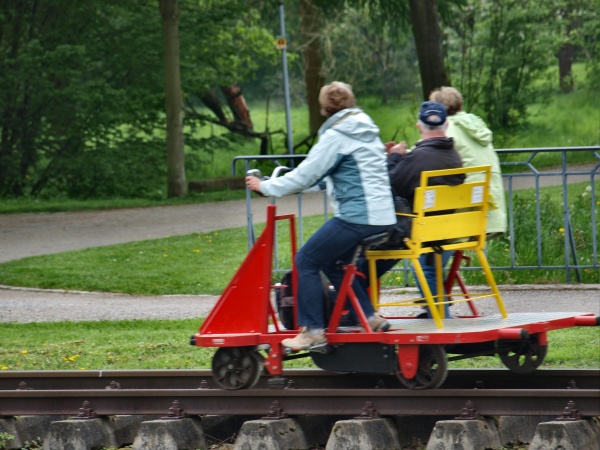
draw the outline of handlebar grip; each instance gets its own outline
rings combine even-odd
[[[255,176],[260,179],[263,179],[261,171],[258,169],[251,169],[250,171],[249,169],[246,173],[247,176]]]

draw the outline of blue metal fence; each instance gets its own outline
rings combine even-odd
[[[600,268],[599,255],[599,224],[598,211],[600,207],[600,146],[566,148],[534,148],[498,149],[506,192],[509,245],[509,264],[498,266],[491,265],[493,270],[564,269],[567,283],[571,281],[572,271],[581,283],[581,270],[596,270]],[[564,264],[559,266],[549,264],[544,261],[544,252],[542,240],[543,201],[541,187],[552,186],[562,186],[562,231],[564,235]],[[515,238],[516,218],[519,206],[515,202],[518,193],[523,189],[533,189],[535,201],[535,216],[537,261],[521,264],[518,260],[516,250],[517,242]],[[579,260],[572,221],[573,214],[582,212],[573,210],[573,200],[570,196],[568,186],[574,182],[585,183],[584,194],[587,198],[583,205],[589,205],[590,211],[584,213],[591,218],[588,237],[591,248],[586,249],[587,258],[585,262]],[[233,176],[240,175],[238,164],[243,163],[243,174],[258,164],[270,163],[273,167],[282,166],[294,167],[307,155],[285,155],[275,156],[239,156],[233,159],[231,167]],[[252,215],[250,191],[246,191],[248,235],[248,245],[251,246],[255,239]],[[298,194],[298,224],[299,236],[303,237],[302,226],[303,209],[302,204],[303,194]],[[407,264],[394,270],[404,272],[404,279],[408,280],[410,276]],[[538,167],[548,165],[548,158],[556,162],[557,167],[549,170]],[[323,214],[326,221],[329,211],[325,194],[323,200]],[[277,254],[275,271],[279,271]]]

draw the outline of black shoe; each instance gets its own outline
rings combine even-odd
[[[351,319],[350,314],[346,313],[341,316],[339,326],[342,327],[350,327],[357,326],[357,325],[356,321],[352,318]]]

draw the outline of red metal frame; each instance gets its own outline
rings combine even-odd
[[[195,336],[194,345],[202,347],[259,347],[268,350],[264,365],[269,374],[278,375],[282,373],[284,358],[281,340],[297,333],[293,330],[284,330],[279,324],[271,299],[271,293],[275,287],[272,283],[272,266],[277,220],[289,220],[292,262],[296,253],[296,239],[295,218],[293,214],[276,216],[276,205],[267,205],[266,227]],[[386,332],[375,332],[371,330],[352,287],[354,276],[362,276],[353,263],[346,266],[344,278],[329,323],[327,337],[328,343],[333,344],[375,342],[397,346],[400,370],[407,379],[414,378],[418,365],[419,344],[449,344],[487,342],[502,339],[522,339],[523,336],[537,334],[541,344],[545,345],[547,331],[576,326],[598,326],[598,319],[591,314],[579,315],[575,313],[568,317],[546,318],[540,321],[529,322],[517,321],[518,325],[501,326],[497,328],[452,331],[447,329],[426,331],[420,330],[408,331],[402,327]],[[343,333],[337,331],[341,316],[348,303],[353,304],[363,329],[357,327]],[[468,259],[457,251],[444,288],[449,292],[456,281],[466,296],[466,287],[458,272],[462,259]],[[479,320],[484,319],[469,301],[473,315],[464,320]],[[297,273],[293,264],[293,284],[297,286]],[[412,319],[409,317],[399,317],[399,319]]]
[[[470,258],[464,255],[463,250],[457,250],[454,255],[452,263],[445,281],[444,282],[444,289],[446,293],[450,294],[455,283],[457,282],[466,299],[468,299],[469,295],[465,284],[459,272],[463,260],[466,261],[468,266],[470,263]],[[480,315],[473,301],[468,301],[467,303],[473,316],[479,317]]]

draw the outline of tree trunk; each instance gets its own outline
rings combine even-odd
[[[443,86],[450,86],[450,81],[448,72],[444,62],[442,47],[442,34],[440,26],[436,0],[409,0],[411,21],[418,59],[422,86],[423,97],[426,101],[433,89]]]
[[[559,85],[561,92],[566,93],[574,92],[574,82],[572,74],[572,67],[575,55],[575,47],[572,43],[572,32],[580,26],[578,18],[573,18],[573,16],[570,9],[575,7],[570,4],[568,4],[564,13],[564,17],[568,24],[565,31],[566,31],[567,42],[561,47],[558,54],[559,70]]]
[[[560,48],[558,56],[559,62],[559,83],[561,92],[566,93],[574,92],[574,83],[572,75],[572,66],[574,58],[574,45],[567,43]]]
[[[315,134],[323,123],[325,118],[320,113],[320,106],[318,100],[318,96],[324,81],[321,71],[322,67],[319,22],[318,18],[319,14],[318,8],[313,4],[311,0],[299,0],[299,9],[304,68],[304,77],[305,81],[309,114],[309,129],[311,134]]]
[[[179,17],[178,0],[159,0],[159,6],[162,22],[162,26],[164,50],[166,105],[167,162],[167,169],[168,197],[181,197],[187,195],[187,186],[185,172],[184,139],[183,130],[183,103],[181,87],[180,70],[179,37],[178,33]]]

